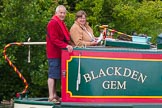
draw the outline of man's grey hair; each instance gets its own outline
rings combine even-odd
[[[57,6],[55,11],[56,13],[60,11],[59,10],[60,8],[64,8],[65,10],[66,12],[66,10],[65,6],[61,5],[60,5],[58,6]]]

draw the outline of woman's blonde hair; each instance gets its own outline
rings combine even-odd
[[[85,15],[85,18],[87,16],[86,12],[82,10],[81,10],[76,13],[76,17],[75,20],[76,20],[80,17],[82,17],[82,15]]]

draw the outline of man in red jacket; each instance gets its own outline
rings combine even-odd
[[[49,22],[47,26],[47,33],[46,40],[47,44],[46,46],[46,50],[49,66],[48,77],[48,81],[49,97],[49,101],[58,102],[60,102],[60,98],[57,96],[56,89],[56,80],[61,78],[61,49],[63,48],[67,48],[68,52],[72,52],[73,51],[73,47],[67,43],[70,41],[70,36],[68,31],[64,23],[64,21],[66,14],[66,8],[62,5],[60,5],[56,8],[55,13],[55,14]]]

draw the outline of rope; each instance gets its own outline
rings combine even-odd
[[[25,94],[26,93],[28,88],[28,84],[26,80],[20,72],[16,67],[7,56],[6,53],[7,48],[13,45],[17,45],[20,46],[24,44],[22,43],[15,42],[13,43],[8,44],[4,47],[3,54],[5,59],[11,67],[12,67],[19,77],[23,82],[25,86],[24,90],[20,93]]]
[[[76,90],[78,91],[79,90],[79,86],[81,82],[81,78],[80,67],[81,63],[80,65],[81,53],[80,51],[79,56],[78,61],[79,59],[78,64],[78,73],[76,86]]]
[[[120,32],[113,29],[109,29],[108,26],[109,25],[101,25],[103,26],[98,26],[102,29],[106,29],[110,31],[111,32],[116,33],[120,35],[124,35],[130,37],[131,37],[133,36]]]
[[[13,42],[15,43],[10,43],[5,46],[3,52],[4,57],[5,59],[11,67],[12,67],[19,77],[23,82],[25,86],[24,90],[20,93],[17,93],[17,97],[21,97],[21,94],[27,94],[28,84],[26,80],[20,72],[16,67],[7,56],[6,53],[7,48],[13,45],[21,46],[24,45],[44,45],[47,43],[45,42]],[[30,48],[29,49],[30,51]],[[29,56],[30,58],[30,55]]]

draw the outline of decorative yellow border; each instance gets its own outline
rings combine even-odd
[[[81,98],[162,98],[162,96],[73,96],[71,91],[68,91],[68,63],[72,61],[73,58],[78,58],[80,57],[78,56],[71,56],[69,60],[66,60],[66,71],[67,69],[66,78],[66,93],[69,93],[70,95],[70,97]],[[136,59],[132,58],[112,58],[100,57],[86,56],[81,56],[80,58],[85,58],[94,59],[92,58],[96,59],[100,59],[115,60],[129,60],[136,61],[134,60],[141,61],[149,61],[153,62],[156,61],[160,61],[158,62],[162,61],[162,59],[138,59],[134,58]]]

